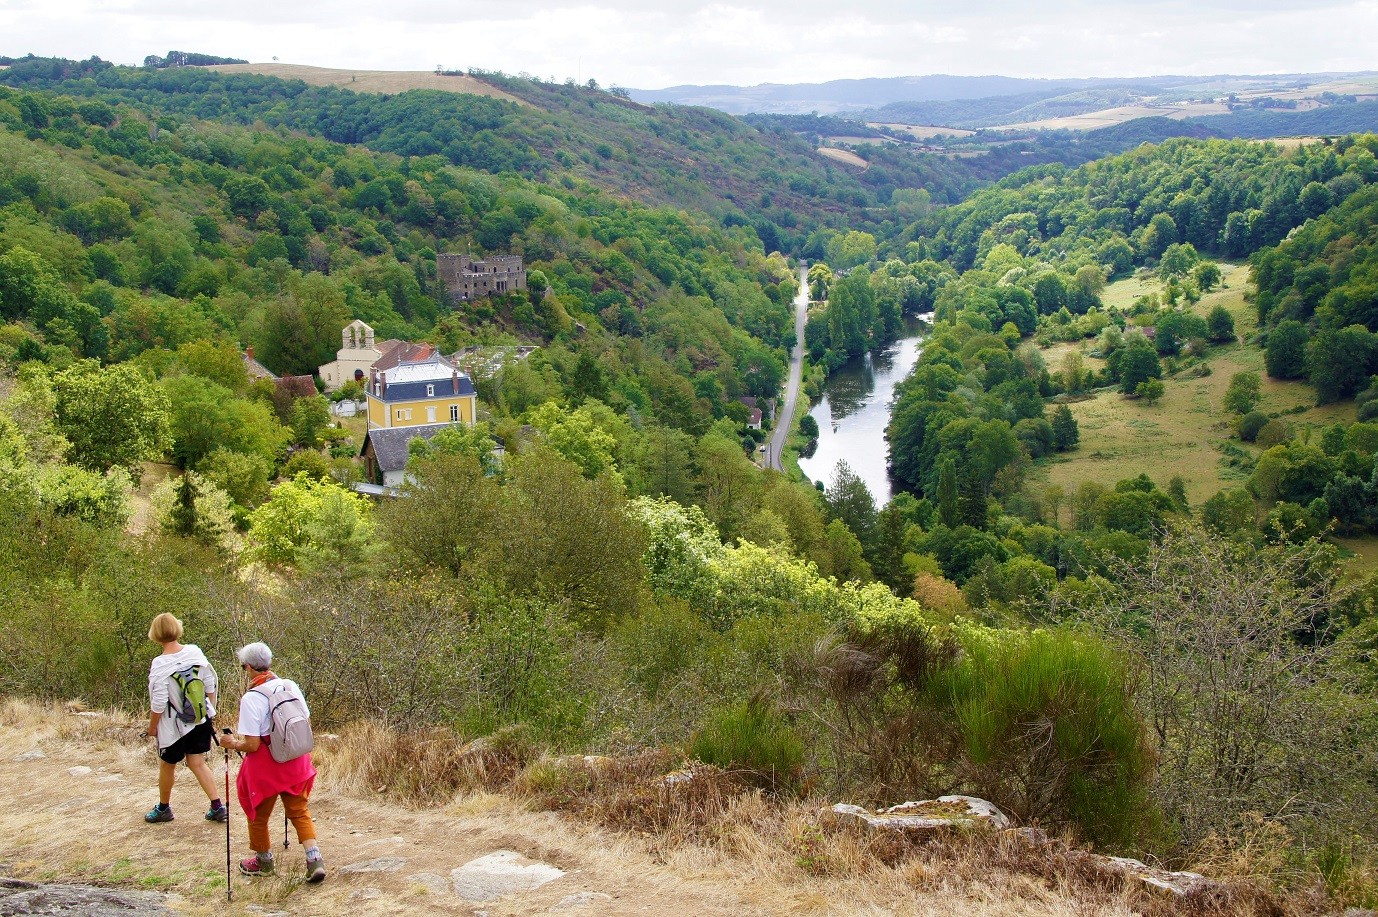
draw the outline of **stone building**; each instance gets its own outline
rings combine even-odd
[[[437,254],[437,274],[439,282],[452,303],[468,302],[483,297],[526,289],[526,273],[521,255],[495,256],[482,260],[475,260],[468,255],[454,254]]]
[[[376,343],[373,329],[361,320],[355,320],[342,329],[342,347],[337,353],[337,359],[319,367],[318,373],[328,391],[335,391],[350,380],[363,381],[374,363],[390,353],[403,342],[391,339]]]

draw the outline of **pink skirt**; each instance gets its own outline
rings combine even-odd
[[[308,795],[313,787],[316,772],[309,753],[285,763],[274,761],[265,738],[258,750],[245,755],[236,780],[237,797],[249,821],[254,821],[257,807],[263,800],[281,793],[296,796]]]

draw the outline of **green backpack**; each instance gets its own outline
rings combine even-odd
[[[184,724],[197,725],[206,719],[208,707],[205,685],[198,665],[193,665],[173,672],[168,677],[177,689],[177,697],[170,690],[168,704],[170,713]]]

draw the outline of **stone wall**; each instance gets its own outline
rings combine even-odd
[[[456,254],[438,254],[437,259],[437,275],[439,283],[452,303],[468,302],[478,298],[526,289],[526,274],[521,255],[495,256],[481,260],[475,260],[468,255]]]

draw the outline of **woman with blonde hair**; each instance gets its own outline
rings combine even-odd
[[[161,645],[162,653],[151,662],[149,678],[150,719],[144,736],[157,739],[159,762],[159,803],[144,816],[147,823],[173,821],[170,798],[176,774],[176,765],[184,760],[211,802],[205,819],[221,823],[228,819],[228,809],[216,793],[213,778],[205,757],[213,742],[214,730],[212,721],[218,676],[199,646],[180,643],[183,634],[183,624],[171,613],[161,613],[153,619],[148,634],[150,640]]]

